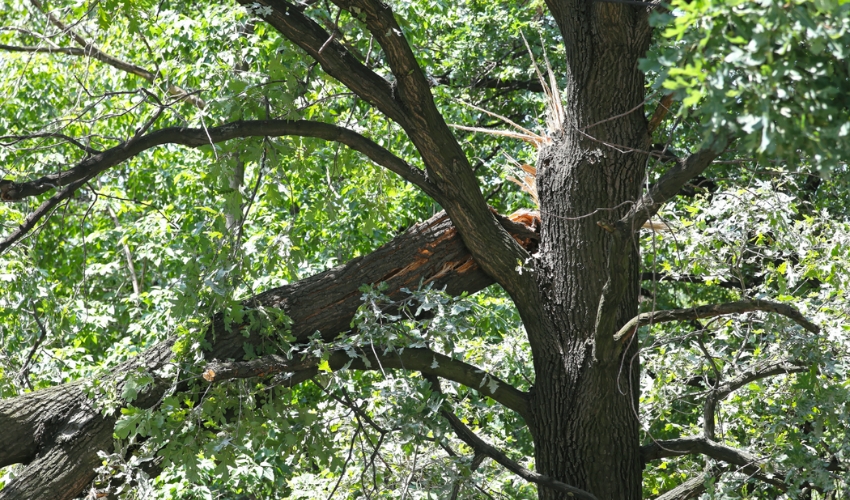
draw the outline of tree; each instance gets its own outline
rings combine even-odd
[[[340,0],[296,3],[279,0],[220,5],[135,1],[45,4],[34,0],[3,5],[3,180],[0,186],[4,221],[0,424],[0,498],[74,498],[82,494],[134,497],[332,498],[387,496],[623,499],[696,497],[837,498],[847,493],[848,407],[845,270],[850,234],[846,213],[850,19],[845,1],[738,2],[539,1],[497,4]],[[502,182],[504,163],[512,165],[522,190]]]

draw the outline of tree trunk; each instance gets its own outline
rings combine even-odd
[[[541,247],[537,268],[544,318],[543,344],[534,354],[536,376],[531,405],[537,471],[590,492],[602,500],[641,499],[641,462],[639,453],[637,344],[633,339],[622,352],[613,345],[613,331],[597,326],[603,287],[609,279],[609,262],[612,235],[596,222],[619,220],[639,197],[644,174],[649,139],[642,104],[645,98],[644,76],[636,66],[648,47],[649,31],[645,9],[619,4],[592,2],[579,4],[552,0],[548,2],[564,36],[568,68],[564,126],[541,151],[538,160],[538,187],[541,215]],[[624,273],[625,289],[615,291],[617,328],[637,314],[640,275],[636,236],[621,249],[628,253]],[[539,499],[567,498],[562,494],[539,488]]]

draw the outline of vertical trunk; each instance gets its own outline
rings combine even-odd
[[[535,353],[536,380],[532,406],[537,468],[540,472],[595,494],[601,500],[624,500],[641,498],[641,469],[637,415],[638,367],[635,342],[618,357],[596,346],[594,332],[597,310],[606,279],[610,235],[596,221],[620,219],[639,195],[647,156],[629,149],[647,150],[649,139],[643,110],[644,78],[636,63],[648,47],[649,33],[645,10],[629,5],[596,2],[576,3],[552,1],[548,2],[565,38],[568,68],[566,96],[566,122],[551,145],[541,150],[538,165],[538,188],[542,221],[539,279],[545,326],[544,343]],[[618,309],[618,327],[637,313],[639,285],[639,261],[636,243],[629,251],[628,284]],[[540,488],[540,499],[566,498],[560,494]]]

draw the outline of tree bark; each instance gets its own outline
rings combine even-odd
[[[477,292],[495,282],[477,266],[445,212],[417,225],[370,254],[338,267],[294,283],[262,293],[245,301],[247,307],[282,308],[292,320],[291,335],[302,342],[317,331],[328,341],[351,329],[351,321],[361,301],[360,287],[364,284],[387,283],[386,295],[395,300],[405,298],[404,288],[415,289],[421,285],[429,285],[453,295]],[[79,495],[95,477],[94,469],[101,464],[96,452],[112,450],[115,416],[103,416],[78,382],[47,389],[0,401],[0,467],[18,463],[27,464],[22,472],[0,492],[0,500],[70,500]],[[212,346],[204,355],[209,360],[243,359],[245,343],[262,346],[265,338],[254,331],[245,336],[246,325],[226,325],[222,313],[212,319],[207,338]],[[176,339],[172,338],[150,348],[142,355],[115,368],[105,379],[120,386],[126,374],[142,370],[153,374],[173,359],[171,348]],[[501,222],[522,245],[529,249],[535,248],[538,237],[534,230],[536,215],[521,212],[510,219],[500,218]],[[135,407],[146,408],[155,406],[174,380],[158,379],[132,403]]]
[[[608,260],[622,257],[611,253],[613,235],[597,223],[622,218],[640,195],[649,140],[643,109],[644,77],[636,65],[648,47],[650,33],[646,10],[621,3],[547,1],[564,37],[568,69],[564,128],[552,134],[553,142],[540,150],[537,178],[541,217],[541,246],[537,264],[537,275],[543,308],[542,331],[528,337],[543,339],[534,349],[535,380],[531,408],[537,472],[590,492],[602,500],[641,499],[641,467],[637,413],[638,387],[637,345],[633,341],[623,350],[613,343],[613,332],[598,317],[601,301],[610,272],[626,273],[617,280],[626,283],[625,290],[614,290],[616,317],[612,323],[619,327],[638,313],[639,267],[637,245],[628,234],[623,246],[625,267],[610,264]],[[540,500],[568,498],[563,494],[540,488]]]

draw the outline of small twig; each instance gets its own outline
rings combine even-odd
[[[9,146],[23,141],[42,138],[56,138],[61,139],[81,149],[88,154],[93,155],[102,152],[85,145],[73,138],[64,134],[58,133],[47,133],[41,133],[22,135],[0,136],[0,141],[10,139],[12,142],[0,142],[0,145]]]
[[[120,242],[128,267],[134,292],[136,296],[140,296],[141,292],[140,282],[137,278],[131,251],[126,242]],[[122,227],[117,215],[111,207],[107,203],[106,208],[107,212],[113,221],[116,228],[121,231]]]
[[[33,312],[32,312],[34,320],[39,328],[40,333],[34,344],[28,354],[26,360],[19,373],[18,378],[24,382],[28,386],[30,390],[35,390],[29,380],[28,374],[29,366],[34,358],[35,353],[41,344],[48,335],[48,333],[45,327],[41,321],[34,303],[32,303]]]
[[[103,52],[96,46],[88,41],[71,28],[67,26],[55,16],[46,10],[39,0],[30,0],[32,4],[46,15],[50,23],[57,27],[73,39],[84,49],[82,55],[96,59],[125,72],[139,76],[152,83],[155,78],[154,74],[140,67],[113,57]]]

